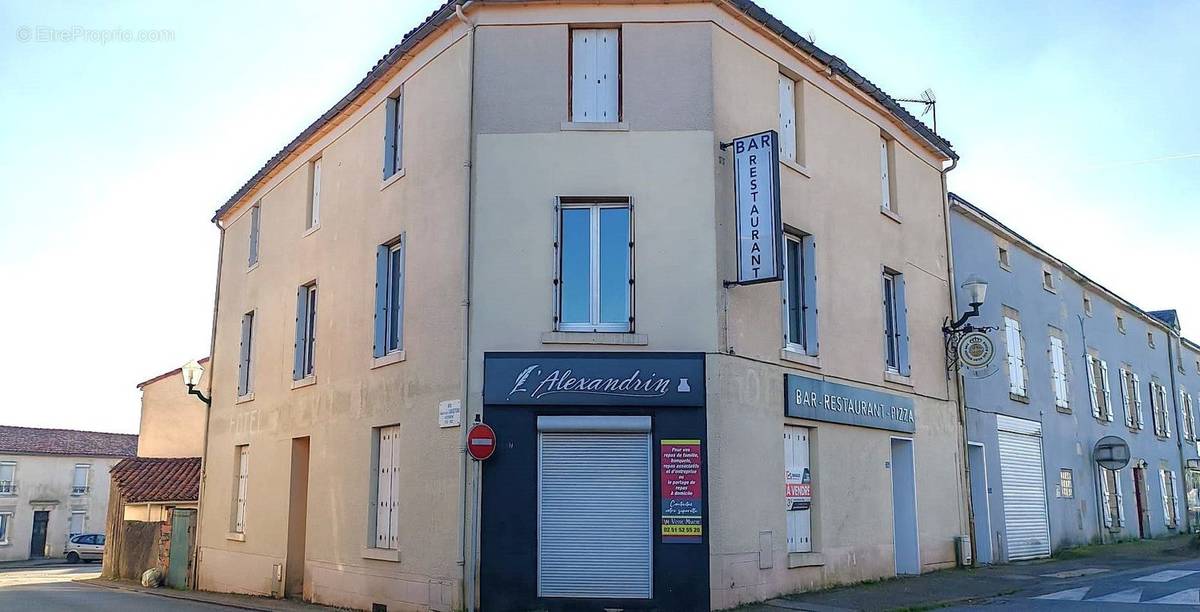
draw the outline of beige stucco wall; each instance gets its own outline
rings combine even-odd
[[[187,509],[188,508],[195,509],[198,505],[194,503],[132,503],[126,505],[124,511],[124,520],[130,520],[156,522],[166,521],[170,519],[169,510],[173,508]]]
[[[325,136],[318,145],[323,165],[320,230],[305,232],[309,157],[292,165],[262,193],[260,264],[247,272],[249,216],[242,213],[227,224],[212,375],[213,397],[200,534],[200,588],[263,594],[280,591],[273,566],[286,563],[289,472],[292,438],[310,437],[305,592],[313,601],[363,609],[378,601],[394,609],[423,609],[455,602],[460,572],[457,562],[461,428],[438,429],[438,403],[460,397],[463,245],[467,146],[466,129],[469,46],[460,42],[461,32],[448,34],[420,52],[355,117],[346,130]],[[406,469],[401,476],[400,562],[364,558],[364,549],[374,541],[367,528],[372,515],[372,427],[400,424]],[[373,369],[372,351],[376,246],[405,235],[405,360]],[[315,279],[318,285],[315,384],[292,389],[292,361],[297,287]],[[385,98],[404,83],[404,176],[384,186],[381,180]],[[235,470],[235,445],[249,444],[249,484],[244,541],[230,539]],[[236,403],[241,315],[255,309],[253,400]]]
[[[204,421],[207,407],[195,395],[190,395],[178,374],[157,379],[141,386],[142,400],[138,444],[138,457],[197,457],[202,454]],[[207,388],[207,380],[201,380],[200,390]]]
[[[110,484],[109,471],[122,458],[0,454],[0,462],[16,461],[15,481],[17,485],[16,495],[0,495],[0,512],[11,512],[7,544],[0,544],[0,561],[29,559],[34,510],[50,510],[46,541],[48,557],[62,556],[68,535],[69,521],[72,511],[86,510],[84,530],[90,533],[104,533],[106,529],[106,517]],[[90,464],[89,491],[83,495],[72,495],[75,464]]]

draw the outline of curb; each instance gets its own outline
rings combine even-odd
[[[87,585],[91,587],[147,594],[172,599],[189,601],[199,603],[238,609],[266,612],[278,612],[279,608],[261,606],[236,600],[232,602],[218,601],[184,595],[168,589],[150,589],[139,586],[135,588],[109,579],[96,578],[87,580],[73,581],[77,584]]]

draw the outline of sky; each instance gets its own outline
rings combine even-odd
[[[209,221],[213,212],[278,150],[349,91],[387,50],[434,9],[441,0],[369,1],[332,5],[324,1],[65,2],[50,0],[0,0],[0,297],[0,424],[136,432],[141,402],[136,384],[208,353],[219,233]],[[963,160],[949,176],[950,188],[1089,276],[1145,309],[1178,308],[1186,335],[1200,339],[1200,285],[1195,278],[1200,246],[1200,38],[1200,1],[933,2],[759,0],[765,8],[898,98],[915,97],[928,87],[937,94],[938,131],[952,142]]]

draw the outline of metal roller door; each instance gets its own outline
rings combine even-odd
[[[1041,423],[997,415],[997,423],[1001,478],[1003,490],[1004,519],[1007,536],[1007,561],[1013,561],[1046,557],[1051,554],[1043,461]]]
[[[538,596],[543,597],[630,598],[650,598],[652,581],[652,512],[651,447],[649,431],[543,431],[539,431]]]

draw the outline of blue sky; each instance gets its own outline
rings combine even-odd
[[[0,305],[0,423],[136,432],[139,404],[136,383],[208,352],[218,232],[208,221],[212,212],[275,152],[347,92],[393,44],[436,7],[437,0],[345,2],[332,11],[328,2],[72,2],[7,0],[0,7],[0,272],[5,288]],[[1185,330],[1200,338],[1200,287],[1194,279],[1200,231],[1200,122],[1194,114],[1200,94],[1200,2],[802,2],[761,0],[764,7],[898,97],[913,97],[929,86],[937,92],[939,131],[952,141],[963,160],[949,178],[953,189],[1084,272],[1146,309],[1179,307]],[[143,32],[151,41],[119,40]]]

